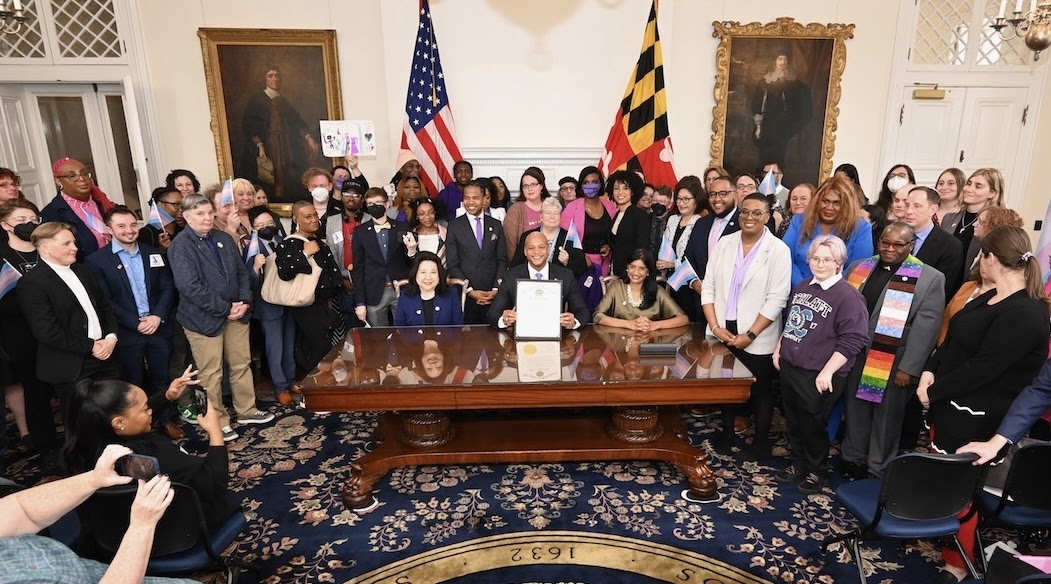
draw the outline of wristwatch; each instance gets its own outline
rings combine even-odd
[[[749,339],[754,341],[755,340],[757,335],[753,332],[751,330],[747,330],[745,334]]]

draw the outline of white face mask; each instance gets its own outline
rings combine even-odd
[[[311,195],[314,200],[319,203],[322,203],[327,201],[329,197],[329,191],[323,187],[316,187],[311,191]]]
[[[889,179],[887,183],[888,189],[893,193],[898,191],[908,183],[908,179],[902,177],[894,176]]]

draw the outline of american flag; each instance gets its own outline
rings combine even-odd
[[[455,139],[455,127],[447,93],[429,8],[427,0],[420,0],[420,18],[414,55],[408,87],[401,143],[401,149],[410,151],[421,164],[421,179],[428,192],[432,197],[453,180],[453,165],[463,158]]]

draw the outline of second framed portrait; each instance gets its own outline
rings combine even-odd
[[[713,35],[721,40],[716,52],[717,70],[711,151],[712,164],[722,166],[731,173],[760,173],[764,165],[776,162],[784,174],[786,187],[806,181],[816,185],[830,174],[841,91],[840,80],[846,64],[845,40],[853,36],[853,24],[800,24],[789,18],[780,18],[771,23],[713,22]]]
[[[201,40],[213,132],[220,176],[245,178],[261,186],[267,193],[271,203],[289,203],[307,195],[300,179],[304,171],[313,166],[328,168],[333,163],[322,155],[319,121],[342,119],[335,30],[227,29],[201,28],[197,33]]]

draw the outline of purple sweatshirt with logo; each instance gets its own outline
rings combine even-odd
[[[789,299],[788,314],[782,335],[780,354],[781,358],[796,367],[807,370],[820,371],[834,352],[838,351],[847,358],[847,362],[837,371],[836,375],[846,375],[853,366],[857,357],[868,344],[869,316],[863,296],[845,280],[839,280],[826,291],[817,284],[811,284],[812,278],[808,278],[794,287]]]

